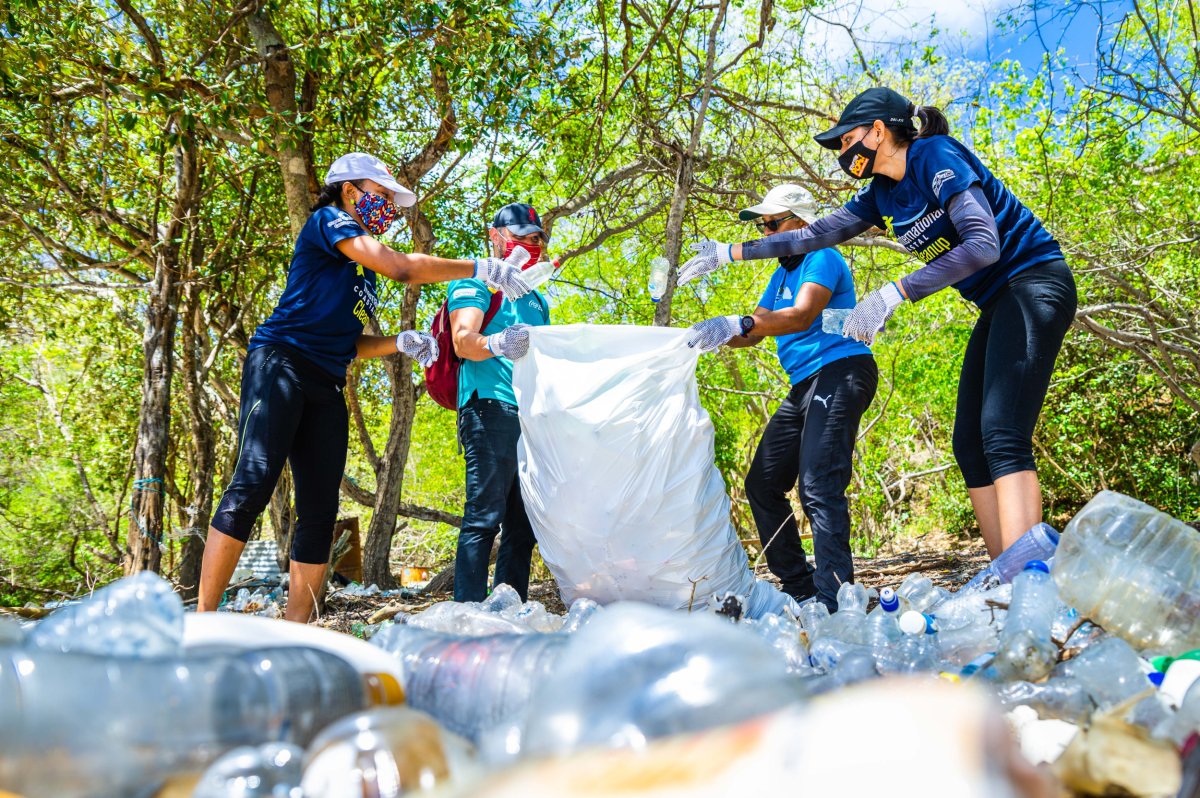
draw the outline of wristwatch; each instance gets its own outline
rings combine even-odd
[[[740,318],[741,336],[746,338],[754,327],[755,327],[756,321],[755,317],[751,315],[745,315]]]

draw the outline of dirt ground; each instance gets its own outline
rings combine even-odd
[[[879,588],[898,585],[908,574],[919,573],[929,577],[935,584],[953,590],[961,586],[989,562],[981,540],[962,541],[948,536],[930,536],[904,541],[885,556],[855,559],[856,579],[868,587]],[[336,594],[331,596],[318,623],[328,628],[352,634],[382,611],[391,612],[415,613],[432,605],[453,598],[447,593],[434,594],[419,594],[412,598],[359,597]],[[529,598],[543,603],[550,612],[561,614],[566,611],[554,579],[531,583]],[[763,563],[755,571],[758,576],[777,585],[777,580]]]

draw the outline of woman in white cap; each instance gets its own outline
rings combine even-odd
[[[841,209],[788,236],[729,245],[708,241],[698,246],[699,254],[682,267],[680,284],[729,262],[795,254],[840,243],[876,226],[883,228],[924,265],[864,296],[845,321],[843,334],[870,344],[896,308],[952,286],[981,311],[965,350],[960,379],[952,445],[985,543],[993,559],[1042,520],[1042,500],[1033,452],[1032,437],[1065,334],[1074,317],[1077,301],[1075,281],[1057,242],[1034,214],[963,144],[949,135],[949,123],[937,108],[914,105],[890,88],[878,87],[863,91],[848,104],[834,127],[814,137],[821,146],[837,151],[841,168],[853,178],[870,181]]]
[[[724,344],[734,347],[755,346],[767,336],[776,336],[777,355],[793,386],[766,426],[745,481],[745,490],[770,570],[781,580],[782,589],[800,602],[815,596],[832,611],[837,610],[837,592],[841,583],[853,581],[849,510],[845,492],[851,477],[853,450],[861,418],[876,393],[878,375],[874,359],[866,344],[823,331],[821,314],[827,308],[850,310],[855,304],[854,282],[847,264],[835,248],[781,257],[754,314],[719,316],[693,325],[687,344],[709,352]],[[800,186],[788,184],[773,188],[760,204],[740,211],[739,219],[753,222],[768,238],[803,229],[818,216],[811,194]],[[791,505],[785,495],[798,484],[802,507],[812,526],[816,571],[807,562]]]
[[[239,454],[234,474],[211,521],[202,564],[198,610],[216,610],[253,527],[270,498],[285,462],[290,462],[295,485],[296,525],[292,541],[287,619],[306,623],[310,618],[330,554],[348,442],[348,414],[342,390],[350,360],[402,353],[426,366],[438,356],[435,339],[423,332],[406,331],[394,336],[363,335],[364,326],[376,315],[376,274],[404,283],[421,284],[476,277],[513,298],[529,291],[518,268],[498,258],[459,260],[399,252],[376,240],[417,197],[394,180],[383,161],[364,153],[351,153],[338,158],[329,168],[324,187],[296,242],[284,290],[272,315],[259,326],[249,343],[242,376],[239,427]]]

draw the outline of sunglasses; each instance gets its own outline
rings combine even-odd
[[[766,221],[754,222],[755,227],[761,232],[769,231],[773,232],[777,231],[782,223],[789,220],[797,218],[794,214],[789,214],[788,216],[777,219]]]

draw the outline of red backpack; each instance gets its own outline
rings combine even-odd
[[[459,373],[462,360],[454,350],[448,303],[444,301],[432,320],[430,332],[437,341],[440,356],[425,370],[425,381],[427,393],[437,404],[448,409],[457,410]],[[484,330],[498,312],[503,298],[502,293],[497,291],[492,294],[490,304],[484,316],[480,331]]]

